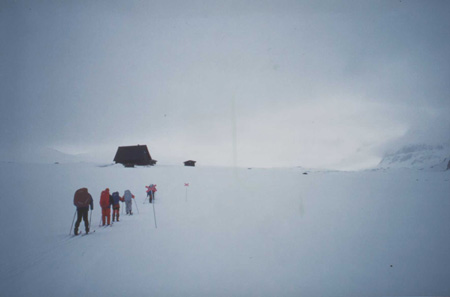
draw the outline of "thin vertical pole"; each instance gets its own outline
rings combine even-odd
[[[76,209],[75,211],[72,223],[69,233],[70,236],[72,231],[72,230],[75,218],[77,211]]]
[[[138,214],[139,214],[139,210],[135,199],[133,197],[132,199],[134,200],[135,204]]]
[[[152,206],[153,205],[154,219],[155,224],[155,228],[157,228],[157,223],[156,219],[155,206],[154,207],[155,204],[153,200]]]
[[[89,225],[88,226],[90,232],[91,226],[92,212],[92,208],[90,211]]]

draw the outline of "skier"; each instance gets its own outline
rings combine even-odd
[[[152,203],[152,199],[153,200],[156,198],[154,197],[156,190],[157,192],[156,188],[156,184],[150,184],[150,186],[146,186],[147,190],[146,193],[147,191],[147,195],[149,198],[149,203]]]
[[[112,193],[112,195],[113,215],[112,220],[114,223],[115,219],[118,223],[119,221],[120,205],[120,201],[124,200],[120,196],[118,191]]]
[[[132,199],[136,198],[135,197],[129,190],[125,190],[124,196],[123,197],[123,201],[125,201],[126,205],[126,214],[132,215]]]
[[[75,224],[74,234],[77,235],[79,234],[78,229],[82,219],[84,220],[85,228],[86,233],[89,233],[89,224],[88,217],[89,205],[92,211],[93,209],[93,201],[92,196],[88,193],[88,189],[86,188],[80,188],[75,192],[74,199],[74,204],[77,208],[77,220]]]
[[[113,204],[112,197],[109,192],[109,188],[107,188],[103,191],[102,191],[100,199],[100,205],[102,208],[102,225],[105,226],[105,223],[107,223],[107,225],[110,225],[110,217],[111,211],[110,206]],[[106,221],[107,218],[107,222],[104,221]]]

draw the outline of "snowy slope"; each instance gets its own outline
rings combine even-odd
[[[409,170],[381,170],[358,172],[313,172],[305,176],[300,169],[245,169],[162,166],[129,169],[118,165],[103,167],[87,164],[22,164],[0,163],[2,189],[0,267],[0,296],[292,296],[450,295],[450,215],[450,173]],[[139,213],[133,204],[135,216],[121,216],[121,221],[108,228],[99,228],[100,212],[98,204],[100,193],[106,187],[121,192],[128,188],[135,194]],[[94,197],[95,205],[91,223],[96,232],[88,236],[71,238],[68,234],[75,208],[72,204],[73,194],[79,187],[87,187]],[[155,209],[158,228],[155,228],[152,204],[144,203],[145,188],[150,182],[158,185]],[[190,183],[189,188],[184,187],[185,181]]]
[[[382,160],[378,166],[382,168],[408,168],[423,169],[446,170],[450,157],[450,144],[436,145],[431,145],[421,144],[419,145],[411,145],[405,146],[395,152],[387,154]]]
[[[66,154],[55,149],[46,147],[24,146],[19,148],[0,151],[0,161],[6,162],[23,163],[37,163],[41,164],[56,163],[70,163],[79,162],[83,160],[75,155]]]
[[[113,163],[113,159],[116,151],[113,149],[92,151],[78,154],[73,154],[65,153],[56,149],[47,147],[24,146],[19,148],[5,150],[5,148],[0,148],[0,162],[27,163],[43,164],[68,163],[93,163],[104,164]]]

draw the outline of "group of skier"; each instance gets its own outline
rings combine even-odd
[[[126,215],[132,215],[132,201],[135,197],[129,190],[125,190],[124,195],[121,197],[117,191],[110,194],[109,188],[107,188],[101,193],[100,200],[100,205],[102,209],[102,226],[110,225],[111,221],[111,207],[112,205],[113,213],[112,218],[112,222],[119,221],[120,207],[120,202],[125,202],[126,206]]]
[[[111,206],[113,210],[112,222],[119,222],[120,206],[120,202],[125,203],[127,215],[132,215],[132,202],[135,197],[128,189],[124,191],[124,195],[122,196],[116,191],[110,194],[110,189],[107,188],[101,192],[99,204],[102,209],[102,214],[101,223],[103,227],[111,224]],[[77,215],[77,219],[75,223],[74,234],[79,235],[79,228],[82,218],[84,222],[86,234],[88,234],[90,230],[90,220],[88,220],[89,207],[93,211],[93,201],[92,197],[89,193],[87,188],[80,188],[75,192],[74,199],[74,204],[77,209],[76,213]],[[150,204],[154,198],[154,194],[156,191],[156,185],[151,184],[150,186],[146,186],[147,190],[146,191]]]

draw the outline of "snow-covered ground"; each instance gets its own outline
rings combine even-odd
[[[0,296],[10,296],[282,296],[370,296],[393,295],[450,295],[450,171],[423,171],[407,169],[397,169],[354,172],[310,172],[306,176],[301,169],[247,169],[164,166],[137,168],[124,168],[120,165],[102,167],[89,163],[53,164],[0,163],[2,202],[0,210],[1,235],[0,260]],[[128,188],[136,195],[135,216],[122,215],[119,222],[108,228],[99,228],[100,212],[99,202],[100,192],[107,187],[122,194]],[[93,235],[73,237],[68,235],[75,209],[72,204],[74,192],[80,187],[87,187],[94,198],[95,205],[92,217]],[[144,202],[145,186],[151,183],[158,184],[155,207],[157,229],[154,222],[153,205]]]

